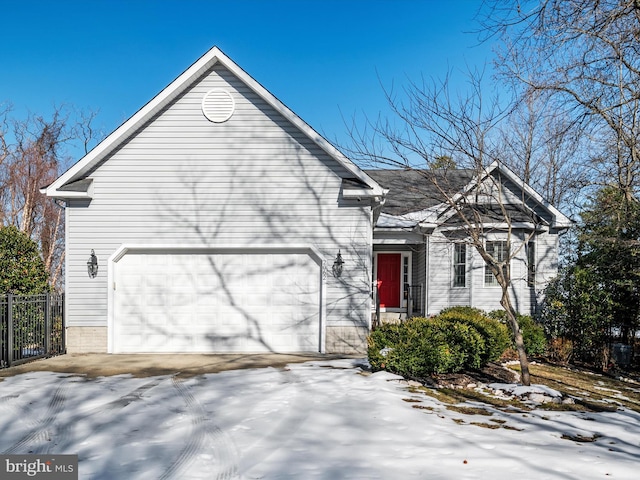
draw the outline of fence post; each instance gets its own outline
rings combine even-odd
[[[66,293],[63,292],[61,295],[61,318],[62,320],[61,325],[62,353],[67,354],[66,347],[66,306],[67,308],[66,301]]]
[[[13,315],[13,294],[9,293],[7,296],[7,354],[7,365],[9,368],[12,364],[14,359],[14,346]]]
[[[51,352],[51,341],[52,327],[51,323],[52,319],[51,310],[51,296],[50,292],[46,292],[45,307],[45,355],[49,355]]]

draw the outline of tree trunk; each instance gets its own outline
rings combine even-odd
[[[505,310],[509,324],[513,334],[515,344],[519,359],[521,370],[521,380],[523,385],[530,386],[530,381],[529,364],[525,350],[523,338],[517,319],[516,312],[511,303],[507,289],[503,287],[502,292],[501,304]]]

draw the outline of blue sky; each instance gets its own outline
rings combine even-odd
[[[388,115],[382,87],[400,86],[421,77],[442,77],[450,70],[464,70],[467,65],[482,65],[490,60],[491,44],[478,45],[474,19],[482,0],[83,0],[0,0],[3,22],[0,31],[0,103],[8,102],[13,105],[13,117],[24,118],[27,112],[48,115],[56,104],[99,112],[93,126],[108,134],[135,112],[215,44],[258,81],[314,128],[331,140],[346,141],[347,129],[342,118]],[[80,151],[70,150],[74,162]]]

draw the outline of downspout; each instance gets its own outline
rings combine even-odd
[[[371,280],[370,285],[371,291],[373,295],[373,299],[369,295],[368,321],[369,319],[369,332],[372,328],[371,310],[372,312],[372,299],[375,300],[375,326],[381,326],[380,315],[380,306],[377,288],[377,279],[374,274],[374,259],[375,255],[373,250],[375,226],[385,203],[389,189],[383,189],[383,195],[374,197],[374,203],[371,210],[371,229],[370,268]]]
[[[375,224],[374,211],[377,206],[372,206],[370,213],[370,226],[371,226],[369,239],[370,245],[369,251],[370,253],[368,269],[367,275],[369,279],[369,284],[370,292],[367,304],[367,309],[368,331],[371,332],[373,325],[371,312],[373,308],[372,301],[373,299],[377,298],[377,294],[374,290],[374,259],[375,255],[373,250],[374,244],[374,234]]]
[[[430,285],[430,235],[425,233],[425,258],[426,256],[425,265],[425,286],[426,284],[425,293],[425,317],[429,317],[430,305],[429,301]]]
[[[474,262],[475,254],[474,256],[475,249],[470,247],[469,252],[469,269],[468,267],[469,275],[468,281],[469,289],[469,305],[472,306],[474,305],[473,301],[474,293]]]

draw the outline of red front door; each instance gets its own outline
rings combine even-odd
[[[381,254],[377,256],[378,261],[377,272],[378,295],[380,300],[380,307],[395,308],[399,308],[401,304],[400,286],[401,282],[401,254],[397,253],[389,254]]]

